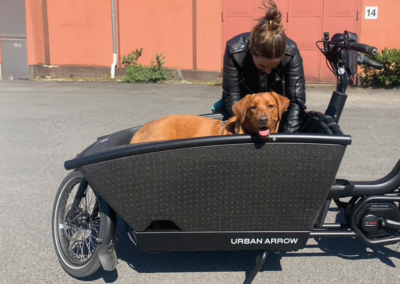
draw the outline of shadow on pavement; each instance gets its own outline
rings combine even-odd
[[[118,217],[118,229],[117,233],[118,241],[116,247],[117,256],[119,261],[125,261],[131,268],[139,273],[174,273],[197,272],[243,272],[248,276],[252,271],[256,264],[256,257],[262,253],[258,251],[214,252],[185,252],[151,253],[143,252],[137,249],[126,234],[124,221]],[[393,257],[400,259],[400,253],[384,246],[378,246],[370,247],[364,244],[361,240],[349,238],[322,238],[318,239],[314,239],[317,244],[307,245],[304,249],[295,252],[283,251],[279,254],[269,252],[267,260],[259,272],[268,271],[282,271],[281,259],[289,257],[330,257],[334,256],[349,260],[378,259],[384,264],[391,267],[396,267],[390,258]],[[103,278],[105,283],[115,282],[118,278],[118,265],[117,269],[111,272],[101,270],[92,276],[84,280],[87,281]]]

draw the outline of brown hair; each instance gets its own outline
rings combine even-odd
[[[259,57],[263,57],[269,59],[274,59],[281,58],[284,56],[286,48],[286,37],[283,26],[281,22],[282,16],[276,5],[275,1],[268,1],[268,6],[264,0],[263,4],[266,13],[265,16],[259,19],[258,22],[251,32],[250,41],[250,49],[253,55]]]

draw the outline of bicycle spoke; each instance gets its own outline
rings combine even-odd
[[[92,254],[92,252],[90,248],[90,238],[86,239],[85,238],[85,242],[87,250],[87,255],[88,253],[87,258],[89,258]]]
[[[96,208],[97,200],[96,195],[92,192],[94,191],[90,191],[90,195],[89,193],[86,197],[87,205],[87,211],[90,215],[94,215],[93,214]]]
[[[78,243],[81,245],[79,247],[80,251],[80,255],[79,253],[80,259],[80,260],[84,260],[83,251],[83,242]]]
[[[88,186],[84,195],[79,202],[75,212],[71,212],[71,208],[76,196],[80,183],[78,182],[70,187],[70,192],[66,195],[62,206],[59,211],[63,221],[59,227],[61,234],[60,236],[65,243],[65,253],[70,256],[71,260],[76,263],[83,263],[92,258],[99,242],[101,226],[99,200],[96,194],[90,186]],[[70,211],[72,214],[72,220],[66,220]]]
[[[94,226],[90,226],[90,229],[92,229],[97,233],[95,234],[100,235],[100,231],[96,229],[96,226],[92,225]]]

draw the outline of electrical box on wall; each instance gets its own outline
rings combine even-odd
[[[28,79],[29,75],[27,39],[26,16],[25,0],[0,0],[0,28],[1,62],[1,76],[5,79]]]

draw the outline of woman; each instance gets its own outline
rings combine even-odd
[[[222,105],[214,111],[223,113],[226,118],[233,116],[232,107],[235,103],[248,94],[273,91],[290,99],[290,105],[282,120],[280,132],[291,133],[297,132],[300,128],[301,124],[301,119],[304,113],[306,97],[305,90],[305,83],[302,59],[298,49],[296,43],[286,37],[283,26],[281,22],[282,16],[278,10],[274,1],[268,1],[269,6],[264,2],[263,4],[266,10],[265,16],[261,18],[250,34],[246,33],[238,35],[227,42],[224,58],[223,77],[223,88]]]

